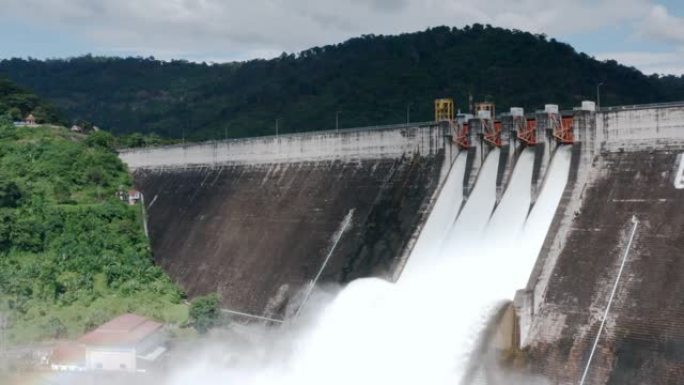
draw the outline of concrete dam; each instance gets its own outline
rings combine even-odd
[[[313,372],[278,374],[277,380],[296,378],[295,383],[316,383],[318,373],[339,371],[339,362],[318,357],[344,354],[345,371],[331,383],[509,383],[520,375],[521,383],[560,384],[680,384],[684,375],[684,274],[684,218],[680,214],[684,199],[684,104],[669,104],[537,112],[534,122],[513,110],[501,118],[499,129],[491,116],[468,117],[459,124],[429,123],[418,125],[335,131],[123,151],[121,157],[133,171],[136,186],[144,193],[150,239],[156,260],[191,296],[218,291],[227,310],[280,320],[293,316],[313,285],[350,283],[324,312],[305,348],[294,359],[294,367],[318,368]]]
[[[423,220],[439,180],[447,142],[438,127],[411,126],[291,135],[122,152],[121,156],[134,171],[135,184],[144,193],[150,239],[156,260],[192,296],[218,291],[226,308],[238,312],[279,319],[285,315],[288,302],[302,293],[311,283],[341,283],[365,276],[392,276],[396,265],[416,229]]]

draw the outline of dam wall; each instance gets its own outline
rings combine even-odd
[[[322,131],[209,142],[150,148],[120,150],[120,157],[130,169],[163,167],[163,168],[230,163],[255,165],[264,164],[323,161],[342,159],[346,160],[361,159],[386,159],[397,158],[408,153],[433,154],[439,149],[444,148],[444,136],[441,128],[429,124],[415,125],[405,125],[351,129],[336,131]]]
[[[131,167],[136,187],[143,193],[153,254],[156,262],[192,297],[218,291],[225,310],[281,319],[296,311],[314,281],[324,287],[368,276],[391,277],[400,256],[426,216],[442,172],[446,142],[441,129],[435,126],[398,126],[367,130],[350,130],[213,142],[191,145],[121,151],[120,157]]]
[[[684,145],[684,104],[606,108],[576,119],[579,142],[574,146],[570,179],[527,287],[517,293],[515,302],[520,324],[521,347],[525,353],[525,364],[530,372],[543,375],[555,384],[578,384],[586,369],[586,384],[679,384],[684,376],[684,304],[680,299],[684,289],[682,249],[684,245],[684,220],[680,212],[684,204],[684,189],[677,188]],[[601,336],[599,329],[623,256],[625,265]],[[639,220],[633,244],[628,244],[633,215]],[[597,338],[596,350],[590,363],[589,356]]]
[[[607,108],[602,110],[597,114],[596,125],[596,142],[599,146],[598,150],[604,152],[627,151],[637,151],[653,149],[679,149],[684,147],[684,136],[682,132],[682,121],[684,121],[684,106],[674,103],[672,104],[628,106]]]

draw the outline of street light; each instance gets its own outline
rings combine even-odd
[[[406,125],[408,126],[410,122],[410,108],[412,103],[408,102],[406,106]]]
[[[601,82],[597,84],[596,89],[596,102],[597,100],[596,106],[598,110],[600,107],[600,87],[604,85],[604,82]]]

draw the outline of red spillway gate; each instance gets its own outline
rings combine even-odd
[[[502,131],[502,127],[501,122],[496,122],[488,121],[483,123],[484,132],[483,139],[491,145],[497,147],[501,147],[502,143],[501,133]]]
[[[553,134],[555,139],[562,144],[573,144],[575,140],[573,130],[573,117],[563,117],[558,127],[555,129]]]
[[[524,127],[517,132],[517,138],[524,144],[529,146],[533,146],[538,143],[537,134],[537,121],[533,119],[528,119]]]
[[[460,149],[466,149],[470,148],[469,131],[468,123],[456,123],[456,134],[453,139]]]

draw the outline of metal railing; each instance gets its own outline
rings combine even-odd
[[[656,108],[681,107],[684,107],[684,101],[677,101],[673,102],[657,103],[644,104],[628,105],[605,107],[597,108],[597,112],[609,112],[629,110],[634,110]]]

